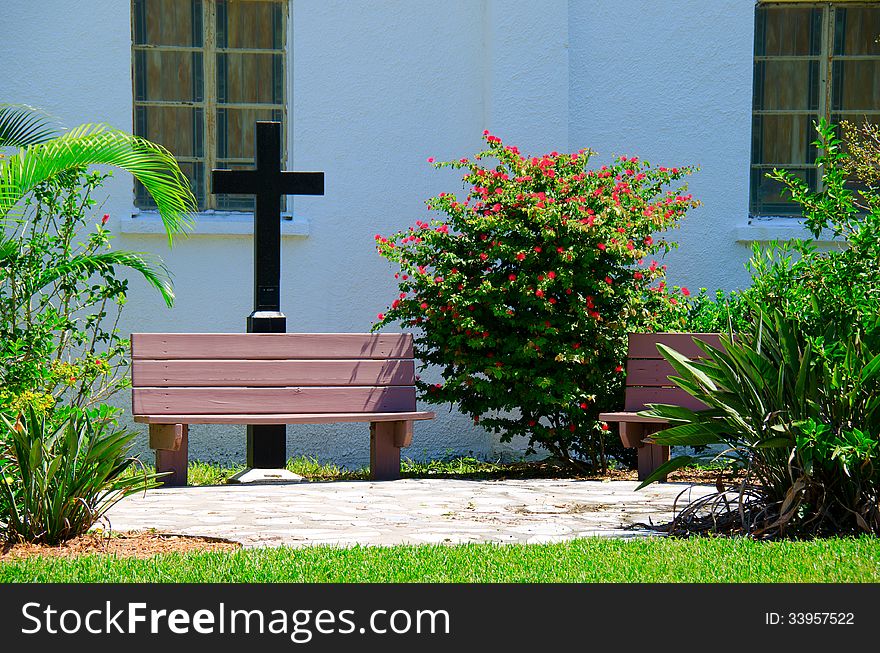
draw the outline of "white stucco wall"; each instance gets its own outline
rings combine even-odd
[[[373,234],[393,232],[427,216],[423,201],[439,191],[460,191],[459,177],[429,167],[426,157],[457,158],[477,151],[486,128],[529,153],[592,147],[603,155],[634,154],[660,165],[700,164],[690,188],[706,205],[693,213],[679,234],[683,249],[668,260],[671,281],[695,287],[734,287],[744,283],[745,246],[735,242],[747,220],[753,3],[736,0],[671,0],[663,3],[629,0],[450,0],[440,3],[429,0],[293,0],[289,36],[290,168],[326,171],[326,195],[294,198],[291,211],[308,235],[283,238],[282,303],[290,331],[366,331],[394,294],[392,270],[374,251]],[[2,0],[5,19],[0,26],[0,101],[32,103],[58,115],[67,125],[103,121],[128,130],[132,128],[129,1],[125,0]],[[245,234],[213,235],[197,232],[168,250],[162,236],[125,232],[115,246],[159,253],[174,273],[177,303],[171,311],[141,282],[134,278],[122,328],[126,331],[242,331],[251,306],[251,239]],[[440,408],[437,421],[418,424],[411,456],[421,459],[453,452],[483,456],[516,455],[523,444],[504,445],[460,415]],[[288,450],[353,467],[368,462],[366,426],[290,427]],[[191,459],[244,460],[244,429],[196,425],[191,432]],[[109,212],[118,230],[133,214],[130,179],[119,173],[106,187],[109,199],[99,213]]]

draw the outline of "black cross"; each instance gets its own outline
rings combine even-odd
[[[324,172],[294,172],[281,170],[281,124],[277,122],[256,122],[256,170],[212,170],[212,193],[256,195],[254,238],[254,312],[280,312],[281,197],[287,195],[324,195]]]
[[[254,309],[247,319],[247,333],[282,333],[286,331],[286,318],[280,310],[281,223],[281,197],[287,195],[324,195],[324,172],[294,172],[281,170],[281,123],[265,121],[256,123],[256,168],[252,170],[224,170],[216,169],[212,171],[212,193],[256,195],[254,237]],[[286,462],[286,431],[283,425],[248,425],[247,430],[247,466],[251,468],[283,468]]]

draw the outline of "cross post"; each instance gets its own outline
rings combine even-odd
[[[256,122],[255,154],[256,168],[251,170],[234,170],[216,169],[212,171],[212,193],[255,195],[254,254],[254,307],[246,322],[248,333],[282,333],[286,331],[286,317],[280,310],[281,230],[281,198],[286,195],[324,195],[324,173],[283,171],[281,167],[281,123],[272,121]],[[261,469],[284,468],[286,461],[286,427],[281,425],[247,425],[247,467]]]

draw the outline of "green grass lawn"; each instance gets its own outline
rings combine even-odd
[[[0,582],[105,582],[254,583],[277,582],[459,583],[646,582],[717,583],[771,583],[880,582],[880,539],[873,537],[803,541],[762,542],[725,538],[677,540],[656,537],[625,540],[591,538],[556,544],[526,545],[500,545],[416,546],[335,548],[331,547],[251,549],[234,552],[159,556],[144,560],[91,555],[73,559],[37,558],[0,563]]]

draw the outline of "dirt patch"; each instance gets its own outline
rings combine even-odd
[[[6,544],[0,548],[0,561],[19,560],[36,556],[69,558],[90,554],[125,557],[148,558],[158,554],[175,553],[186,553],[208,551],[232,551],[242,548],[239,543],[216,538],[177,535],[148,531],[143,532],[107,533],[88,533],[55,546],[24,543]]]

